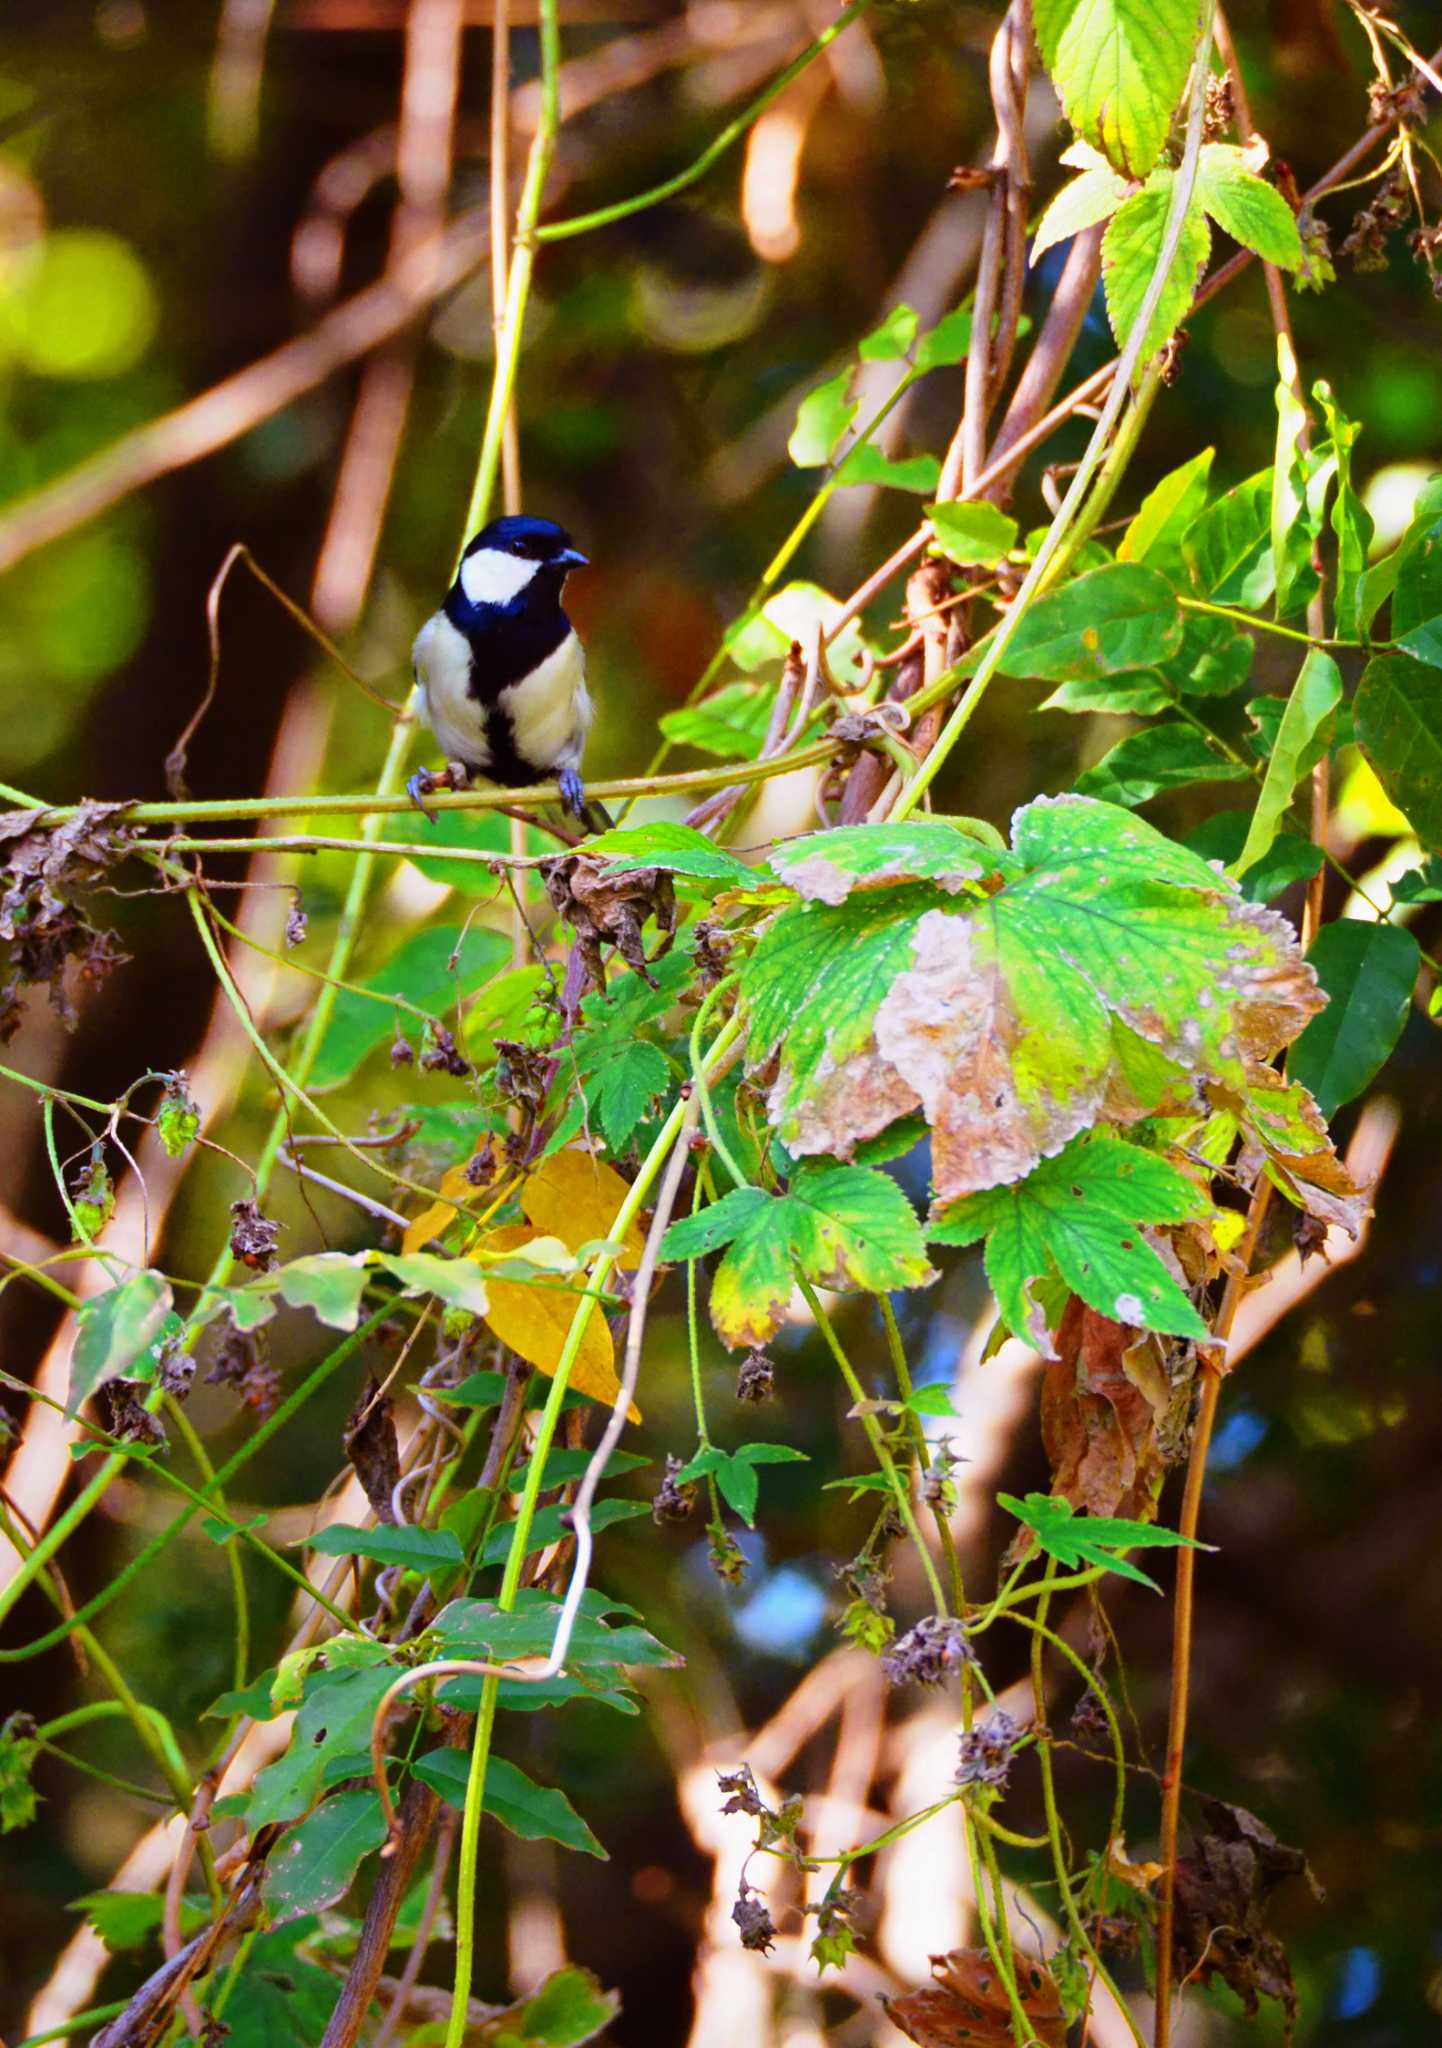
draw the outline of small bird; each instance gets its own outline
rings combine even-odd
[[[585,682],[585,652],[560,602],[567,574],[588,564],[565,530],[550,520],[519,515],[496,518],[469,542],[442,606],[422,627],[413,646],[413,669],[428,721],[448,758],[443,774],[419,769],[406,786],[422,812],[425,797],[439,787],[465,788],[473,771],[503,786],[525,786],[555,776],[565,809],[591,829],[598,829],[598,808],[586,804],[579,766],[594,710]]]

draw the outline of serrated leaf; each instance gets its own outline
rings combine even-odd
[[[1008,1494],[998,1493],[998,1503],[1032,1532],[1041,1548],[1068,1569],[1099,1565],[1160,1592],[1154,1581],[1118,1554],[1137,1547],[1175,1547],[1214,1548],[1174,1531],[1153,1524],[1119,1518],[1076,1514],[1071,1501],[1033,1492],[1022,1501]]]
[[[321,1556],[360,1556],[388,1566],[409,1569],[424,1573],[440,1567],[464,1563],[464,1553],[455,1535],[448,1530],[408,1526],[363,1528],[333,1523],[310,1538],[307,1546]]]
[[[376,1252],[375,1263],[393,1274],[402,1284],[402,1291],[407,1294],[432,1294],[448,1305],[478,1316],[484,1314],[489,1302],[481,1268],[472,1260],[419,1252],[400,1254]]]
[[[1150,562],[1157,567],[1167,566],[1178,551],[1183,536],[1205,506],[1208,480],[1215,451],[1209,447],[1162,479],[1145,498],[1126,529],[1116,551],[1118,562]]]
[[[1206,143],[1200,154],[1196,185],[1197,199],[1208,214],[1225,233],[1272,265],[1296,271],[1303,262],[1303,249],[1296,219],[1283,196],[1250,168],[1248,152],[1236,144]]]
[[[84,1401],[101,1386],[119,1377],[150,1378],[154,1362],[150,1355],[173,1308],[172,1289],[162,1273],[142,1269],[90,1299],[78,1310],[76,1335],[72,1349],[65,1415],[73,1420]]]
[[[1183,618],[1170,585],[1160,573],[1136,563],[1103,566],[1075,578],[1030,607],[1007,648],[1002,665],[1005,674],[1047,681],[1091,680],[1154,666],[1174,655],[1183,643]],[[975,668],[981,655],[976,650],[962,663],[963,673]]]
[[[1313,763],[1312,747],[1326,728],[1343,696],[1342,677],[1333,658],[1318,647],[1309,649],[1287,701],[1262,786],[1243,847],[1231,870],[1240,879],[1271,849],[1299,782]]]
[[[781,1325],[797,1267],[818,1286],[879,1292],[927,1284],[933,1278],[917,1218],[899,1184],[875,1169],[854,1166],[799,1170],[785,1195],[770,1195],[755,1187],[735,1190],[699,1213],[670,1225],[661,1252],[667,1260],[694,1258],[724,1245],[729,1247],[712,1281],[711,1317],[718,1334],[731,1347],[764,1345]]]
[[[1296,1080],[1284,1080],[1267,1066],[1253,1066],[1230,1120],[1246,1139],[1239,1170],[1252,1175],[1260,1165],[1274,1185],[1300,1209],[1331,1227],[1344,1230],[1356,1241],[1371,1205],[1335,1151],[1321,1109],[1306,1088]]]
[[[261,1889],[273,1921],[283,1922],[337,1903],[349,1891],[363,1859],[382,1847],[388,1831],[376,1791],[359,1788],[335,1794],[286,1835],[268,1857]]]
[[[1197,0],[1035,0],[1034,19],[1038,44],[1069,121],[1118,170],[1132,177],[1145,177],[1160,156],[1191,65],[1199,29]]]
[[[552,1840],[564,1847],[606,1860],[608,1854],[562,1791],[537,1785],[518,1766],[494,1755],[488,1759],[483,1794],[483,1809],[512,1833],[525,1840]],[[418,1759],[412,1767],[415,1775],[436,1790],[452,1807],[464,1807],[471,1760],[467,1752],[446,1748],[433,1751]]]
[[[957,501],[931,504],[927,508],[927,517],[939,552],[960,565],[990,566],[1004,559],[1016,545],[1019,532],[1017,521],[985,501]]]
[[[944,880],[900,883],[834,904],[793,904],[772,917],[740,971],[749,1060],[758,1069],[780,1054],[768,1106],[780,1140],[793,1154],[845,1156],[903,1116],[923,1109],[931,1126],[935,1185],[943,1200],[1020,1178],[1095,1120],[1118,1069],[1119,1024],[1193,1074],[1242,1080],[1239,1051],[1266,1056],[1296,1035],[1321,1002],[1286,920],[1247,904],[1215,870],[1123,809],[1075,797],[1039,800],[1016,815],[1013,855],[996,857],[996,882],[979,902],[951,892]]]
[[[1401,926],[1344,919],[1323,926],[1307,955],[1329,1000],[1327,1009],[1312,1021],[1291,1050],[1288,1063],[1290,1076],[1309,1091],[1326,1119],[1365,1090],[1390,1055],[1405,1027],[1421,958],[1416,939]]]
[[[849,366],[811,392],[801,401],[796,422],[787,445],[791,461],[800,468],[822,466],[830,462],[857,413],[860,403],[849,395],[854,370]]]
[[[16,1713],[0,1724],[0,1835],[25,1827],[33,1821],[38,1810],[39,1796],[34,1787],[31,1774],[41,1747],[31,1734],[22,1731],[34,1724]]]
[[[904,303],[893,308],[877,326],[859,342],[857,352],[860,360],[865,362],[904,360],[915,340],[919,324],[919,317],[915,309]]]
[[[1442,848],[1442,672],[1404,653],[1375,656],[1365,670],[1353,706],[1358,741],[1390,800],[1404,813],[1421,840],[1430,848]]]
[[[1202,513],[1183,537],[1182,554],[1196,594],[1210,601],[1259,611],[1270,599],[1276,586],[1271,544],[1272,471],[1270,467],[1229,490]]]
[[[596,2038],[620,2010],[620,1994],[602,1991],[598,1980],[591,1971],[569,1966],[556,1972],[505,2021],[495,2048],[579,2048]]]
[[[371,1269],[368,1253],[349,1254],[331,1252],[309,1255],[287,1262],[271,1277],[283,1298],[291,1307],[309,1308],[325,1325],[348,1333],[358,1326],[361,1300]]]
[[[1125,201],[1113,217],[1104,235],[1102,249],[1103,282],[1109,319],[1119,348],[1126,347],[1161,255],[1172,195],[1173,173],[1161,170],[1154,172],[1144,188]],[[1183,219],[1180,237],[1138,361],[1138,374],[1186,318],[1210,251],[1211,235],[1206,216],[1194,196]]]
[[[1034,233],[1030,253],[1030,263],[1034,266],[1045,251],[1110,217],[1129,194],[1129,182],[1106,164],[1085,171],[1060,191],[1047,207]]]
[[[451,926],[424,930],[407,939],[379,972],[337,996],[331,1019],[310,1073],[309,1086],[318,1092],[343,1084],[373,1049],[392,1038],[399,1020],[417,1021],[376,996],[398,995],[439,1022],[461,994],[469,993],[487,979],[509,954],[509,940],[475,923],[466,930]],[[494,879],[487,873],[486,888],[494,888]],[[455,969],[449,965],[453,954],[458,955]]]
[[[83,1913],[112,1954],[140,1947],[162,1927],[166,1902],[160,1893],[102,1889],[69,1901],[67,1910]],[[181,1932],[186,1940],[209,1921],[208,1900],[189,1894],[182,1899]]]
[[[1031,1292],[1032,1283],[1056,1270],[1070,1289],[1102,1314],[1124,1325],[1201,1339],[1207,1326],[1142,1233],[1140,1225],[1178,1222],[1206,1214],[1210,1205],[1192,1180],[1161,1158],[1110,1134],[1095,1133],[1076,1139],[1057,1157],[1045,1161],[1018,1184],[977,1193],[939,1213],[927,1232],[933,1242],[965,1246],[986,1237],[985,1272],[1011,1333],[1050,1356],[1052,1351],[1044,1317]]]
[[[1128,736],[1076,780],[1077,793],[1129,807],[1145,803],[1163,791],[1204,782],[1246,779],[1246,767],[1229,759],[1194,727],[1173,719]]]
[[[607,858],[609,872],[622,873],[651,867],[700,879],[715,879],[733,887],[752,885],[759,872],[690,826],[668,820],[656,820],[645,824],[614,829],[589,838],[586,843],[587,857]]]
[[[926,877],[946,881],[956,892],[995,869],[996,855],[946,820],[915,820],[899,825],[841,827],[803,835],[776,847],[773,856],[774,871],[787,885],[806,899],[835,904],[854,894]]]

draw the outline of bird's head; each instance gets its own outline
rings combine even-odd
[[[473,605],[506,605],[531,592],[558,596],[566,575],[573,569],[585,566],[588,559],[575,548],[568,533],[554,521],[522,515],[508,515],[493,520],[467,544],[457,579],[465,598]]]

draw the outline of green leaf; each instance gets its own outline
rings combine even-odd
[[[685,1484],[709,1475],[713,1477],[723,1498],[749,1527],[753,1527],[758,1497],[757,1465],[806,1462],[806,1454],[786,1445],[754,1442],[741,1445],[735,1452],[728,1453],[716,1445],[709,1445],[687,1462],[675,1476],[679,1484]]]
[[[940,367],[954,366],[966,358],[970,349],[972,318],[969,309],[959,308],[947,314],[922,337],[913,354],[914,367],[918,375]]]
[[[694,878],[720,880],[731,886],[750,886],[765,878],[765,870],[751,867],[692,827],[669,820],[656,820],[643,825],[619,828],[596,835],[587,841],[587,855],[608,858],[608,872],[620,873],[653,867]]]
[[[1061,684],[1038,708],[1042,710],[1056,710],[1074,714],[1101,713],[1116,716],[1147,717],[1172,708],[1176,702],[1173,694],[1158,671],[1143,670],[1111,678]]]
[[[1268,903],[1297,882],[1311,879],[1321,867],[1323,856],[1321,849],[1297,833],[1279,832],[1268,852],[1251,867],[1242,879],[1243,894],[1252,902]],[[1241,852],[1251,825],[1251,813],[1241,810],[1229,810],[1215,814],[1186,836],[1185,844],[1201,856],[1230,870]]]
[[[308,1547],[321,1556],[360,1556],[388,1566],[397,1566],[423,1573],[439,1567],[464,1563],[464,1551],[452,1531],[409,1526],[363,1528],[334,1523],[308,1539]]]
[[[1199,29],[1197,0],[1035,0],[1035,31],[1046,68],[1056,87],[1069,122],[1118,170],[1132,177],[1145,177],[1160,156],[1191,65]]]
[[[479,1316],[486,1312],[488,1301],[482,1270],[478,1262],[464,1258],[451,1258],[429,1253],[397,1254],[377,1251],[374,1262],[400,1279],[405,1295],[432,1294],[445,1304]]]
[[[793,641],[807,648],[813,645],[818,628],[836,637],[828,639],[828,657],[833,674],[846,675],[865,642],[858,621],[838,626],[842,602],[814,583],[798,579],[768,598],[760,611],[746,614],[731,626],[725,636],[726,651],[737,667],[748,673],[783,662]]]
[[[1312,1094],[1326,1119],[1363,1092],[1387,1059],[1405,1027],[1420,962],[1418,943],[1408,930],[1394,925],[1345,919],[1323,926],[1307,955],[1329,1000],[1327,1008],[1309,1024],[1290,1052],[1289,1075]]]
[[[1432,478],[1420,493],[1411,522],[1395,554],[1395,574],[1392,578],[1392,637],[1403,649],[1430,664],[1442,667],[1442,478]],[[1372,574],[1387,568],[1384,562]]]
[[[1309,649],[1287,701],[1247,837],[1231,872],[1240,878],[1269,852],[1292,802],[1297,785],[1315,763],[1314,745],[1325,732],[1343,695],[1341,674],[1333,658],[1318,647]]]
[[[1117,550],[1118,562],[1151,562],[1154,567],[1166,567],[1179,551],[1182,537],[1205,506],[1208,481],[1215,450],[1209,447],[1162,479],[1146,497],[1126,529]]]
[[[849,366],[815,389],[802,400],[795,425],[787,445],[791,461],[800,468],[822,466],[830,462],[856,415],[860,402],[848,396],[854,369]]]
[[[1276,584],[1271,545],[1272,472],[1270,468],[1234,487],[1207,508],[1183,537],[1182,552],[1196,595],[1213,602],[1259,611],[1271,597]]]
[[[1364,672],[1354,704],[1357,739],[1389,798],[1405,815],[1427,848],[1442,849],[1442,679],[1434,668],[1405,654],[1375,656]]]
[[[1173,174],[1166,170],[1154,171],[1146,186],[1124,202],[1112,219],[1104,235],[1102,249],[1103,283],[1110,322],[1119,348],[1124,348],[1136,321],[1161,254],[1172,194]],[[1194,198],[1183,220],[1180,238],[1138,362],[1139,373],[1187,316],[1210,251],[1211,237],[1205,214]]]
[[[361,1300],[370,1270],[370,1257],[368,1253],[348,1254],[332,1252],[308,1255],[288,1262],[269,1278],[290,1306],[310,1308],[322,1323],[342,1331],[351,1332],[358,1326]]]
[[[870,442],[860,442],[847,454],[838,471],[837,482],[840,487],[868,485],[904,490],[919,495],[929,495],[935,492],[940,479],[941,465],[937,457],[926,452],[903,458],[892,458]]]
[[[164,1895],[154,1893],[102,1889],[70,1901],[67,1910],[83,1913],[112,1954],[141,1947],[162,1927],[165,1908]],[[182,1901],[181,1932],[187,1940],[209,1921],[208,1901],[202,1896],[186,1895]]]
[[[512,1833],[525,1840],[552,1840],[564,1847],[606,1860],[608,1854],[562,1791],[537,1785],[518,1766],[494,1755],[488,1759],[482,1808]],[[445,1747],[421,1756],[412,1767],[414,1774],[456,1808],[464,1806],[470,1770],[469,1753]]]
[[[416,812],[388,816],[382,837],[391,843],[402,842],[415,847],[409,861],[422,874],[468,898],[491,898],[497,886],[494,869],[482,861],[446,857],[448,849],[461,853],[510,855],[511,820],[497,812],[449,810],[436,812],[433,822]],[[526,827],[525,851],[531,856],[555,852],[555,841],[535,827]]]
[[[579,2048],[595,2039],[620,2011],[620,1994],[602,1991],[596,1977],[589,1971],[569,1965],[550,1976],[513,2018],[508,2014],[495,2048]]]
[[[1182,644],[1183,619],[1170,585],[1160,573],[1141,565],[1116,563],[1083,574],[1043,598],[1028,610],[1005,654],[1001,667],[1009,675],[1055,682],[1095,679],[1153,666],[1176,653]],[[980,660],[980,650],[972,650],[963,668],[974,669]]]
[[[569,1521],[563,1521],[564,1510],[558,1505],[539,1510],[533,1518],[528,1541],[527,1556],[533,1555],[570,1535]],[[611,1497],[597,1501],[592,1508],[590,1519],[593,1533],[599,1534],[612,1525],[649,1514],[648,1502]],[[514,1539],[515,1526],[514,1522],[506,1522],[493,1529],[484,1547],[481,1562],[486,1566],[505,1564]]]
[[[1314,560],[1323,527],[1326,500],[1338,463],[1330,442],[1311,450],[1305,445],[1309,416],[1294,389],[1297,378],[1296,361],[1286,334],[1277,339],[1279,374],[1275,395],[1278,418],[1272,494],[1271,533],[1278,619],[1300,611],[1321,586]]]
[[[483,1370],[470,1375],[454,1388],[430,1387],[426,1390],[430,1398],[449,1404],[484,1410],[499,1406],[504,1396],[506,1381],[505,1375],[498,1371]]]
[[[1215,1548],[1158,1525],[1119,1518],[1077,1515],[1070,1500],[1030,1492],[1024,1502],[1008,1494],[998,1493],[998,1503],[1033,1533],[1041,1549],[1069,1569],[1099,1565],[1160,1592],[1154,1581],[1116,1554],[1140,1547],[1170,1547]]]
[[[906,1411],[924,1417],[938,1417],[955,1419],[957,1415],[949,1384],[935,1383],[916,1388],[902,1404]]]
[[[658,722],[663,736],[679,745],[689,745],[724,759],[758,759],[768,729],[776,691],[757,684],[732,681],[720,687],[699,703],[665,713]]]
[[[198,1134],[201,1120],[200,1111],[188,1094],[183,1075],[174,1075],[168,1081],[156,1117],[156,1127],[167,1155],[172,1159],[181,1157]]]
[[[1247,768],[1230,760],[1193,726],[1170,720],[1126,737],[1076,780],[1077,793],[1128,806],[1143,804],[1163,791],[1199,783],[1246,778]]]
[[[611,1041],[593,1052],[582,1078],[573,1129],[567,1129],[567,1137],[582,1129],[581,1106],[600,1127],[611,1153],[621,1153],[657,1097],[672,1078],[673,1069],[664,1054],[650,1042],[638,1039],[624,1044]]]
[[[307,1681],[305,1695],[293,1725],[290,1744],[284,1755],[257,1774],[245,1814],[252,1831],[268,1822],[297,1819],[308,1810],[322,1789],[326,1766],[336,1758],[368,1749],[373,1715],[381,1697],[397,1674],[397,1667],[387,1661],[371,1667],[319,1673]]]
[[[1088,169],[1061,190],[1049,204],[1037,226],[1031,243],[1030,262],[1034,266],[1045,251],[1110,217],[1127,197],[1130,189],[1128,181],[1103,162]]]
[[[1337,404],[1328,384],[1319,380],[1312,390],[1323,412],[1336,460],[1338,488],[1330,520],[1338,542],[1334,602],[1335,630],[1340,637],[1361,640],[1371,621],[1363,612],[1364,581],[1375,526],[1352,482],[1352,450],[1362,428],[1348,419]]]
[[[284,1930],[258,1935],[239,1953],[244,1957],[238,1975],[233,1981],[227,1970],[212,1973],[201,2001],[208,2010],[224,1988],[229,1994],[224,2009],[227,2048],[314,2048],[323,2036],[337,2000],[337,1978],[296,1953],[296,1948],[318,1925],[302,1921],[288,1924]]]
[[[399,1020],[416,1021],[377,996],[400,996],[439,1022],[460,994],[468,993],[487,980],[509,954],[509,940],[481,925],[473,924],[464,934],[459,927],[428,928],[409,937],[379,972],[337,996],[332,1018],[311,1071],[309,1085],[315,1092],[332,1088],[349,1079],[364,1058],[378,1045],[391,1039]],[[486,873],[486,888],[494,889],[494,878]],[[452,954],[458,954],[456,968],[449,966]]]
[[[1271,264],[1289,270],[1297,270],[1303,262],[1303,250],[1296,219],[1283,196],[1249,168],[1248,151],[1235,145],[1209,142],[1201,149],[1196,186],[1198,200],[1210,218],[1237,242]]]
[[[930,1124],[936,1188],[944,1200],[1021,1177],[1095,1120],[1121,1076],[1124,1025],[1189,1074],[1245,1085],[1241,1048],[1260,1058],[1298,1033],[1319,1002],[1286,921],[1242,901],[1233,884],[1130,812],[1079,797],[1039,800],[1016,815],[1013,854],[993,856],[994,875],[980,900],[967,893],[971,872],[859,892],[840,903],[807,901],[782,908],[764,927],[739,976],[751,1067],[766,1072],[769,1112],[780,1141],[796,1156],[842,1156],[920,1108]],[[731,1222],[765,1231],[750,1201],[730,1211]]]
[[[738,1188],[696,1215],[671,1224],[661,1248],[664,1260],[690,1259],[724,1246],[730,1246],[713,1279],[710,1316],[718,1333],[730,1347],[764,1345],[780,1326],[792,1291],[796,1266],[818,1286],[879,1292],[928,1284],[934,1275],[926,1259],[921,1229],[910,1203],[897,1183],[875,1169],[854,1166],[799,1170],[786,1195],[770,1195],[757,1188]]]
[[[154,1362],[149,1356],[173,1307],[172,1289],[162,1273],[143,1269],[87,1301],[78,1312],[65,1413],[72,1420],[85,1400],[101,1386],[119,1377],[150,1377]],[[148,1369],[137,1371],[145,1360]]]
[[[322,1910],[345,1897],[364,1858],[382,1847],[388,1831],[376,1791],[358,1788],[337,1793],[285,1835],[268,1859],[261,1891],[274,1921],[282,1921]]]
[[[1177,1222],[1207,1213],[1210,1204],[1191,1179],[1156,1155],[1108,1134],[1095,1133],[1075,1139],[1058,1157],[1044,1161],[1021,1183],[977,1193],[940,1213],[928,1231],[933,1242],[965,1246],[986,1237],[986,1273],[1009,1330],[1047,1355],[1053,1355],[1042,1310],[1030,1293],[1031,1283],[1056,1270],[1070,1289],[1099,1312],[1122,1324],[1202,1339],[1207,1326],[1143,1235],[1140,1225]]]
[[[20,1732],[34,1724],[22,1714],[13,1714],[0,1724],[0,1836],[32,1823],[38,1809],[39,1798],[30,1776],[41,1748],[29,1733]]]
[[[906,357],[915,340],[919,324],[919,316],[913,308],[903,303],[892,309],[878,326],[860,341],[857,353],[862,362],[901,360]]]
[[[547,1458],[542,1477],[541,1491],[545,1492],[579,1480],[589,1467],[593,1452],[585,1447],[552,1449]],[[615,1448],[610,1452],[605,1470],[607,1479],[650,1465],[651,1460],[644,1455]],[[529,1461],[512,1466],[506,1483],[509,1492],[521,1492],[528,1483],[530,1466]]]
[[[1426,903],[1442,901],[1442,856],[1432,855],[1420,866],[1397,877],[1391,884],[1393,900],[1399,903]]]
[[[990,566],[1004,559],[1016,545],[1019,531],[1017,521],[987,502],[954,501],[942,504],[933,503],[926,508],[928,521],[935,536],[938,551],[960,565]]]
[[[1249,679],[1254,653],[1252,637],[1226,619],[1206,614],[1186,613],[1184,620],[1183,641],[1179,652],[1162,665],[1162,674],[1182,696],[1221,697],[1235,693]]]
[[[465,1598],[450,1601],[432,1623],[432,1631],[444,1656],[502,1662],[550,1655],[561,1611],[561,1602],[533,1588],[521,1591],[514,1611],[503,1610],[491,1600]],[[632,1620],[633,1612],[592,1588],[583,1597],[573,1627],[567,1658],[568,1668],[612,1680],[628,1667],[678,1668],[685,1660]],[[625,1617],[619,1625],[608,1618],[615,1613]]]

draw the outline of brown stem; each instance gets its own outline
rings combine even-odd
[[[441,1801],[437,1792],[413,1778],[402,1799],[396,1827],[391,1836],[391,1853],[383,1858],[354,1958],[322,2040],[321,2048],[352,2048],[358,2037],[382,1975],[396,1921],[420,1857],[432,1837]],[[455,1731],[469,1726],[469,1717],[454,1716]]]
[[[1037,339],[988,454],[988,472],[994,479],[983,494],[999,504],[1009,496],[1023,452],[1018,445],[1036,426],[1053,399],[1093,299],[1100,271],[1102,229],[1096,226],[1074,238]],[[1013,450],[1017,450],[1015,462],[1000,467]]]

